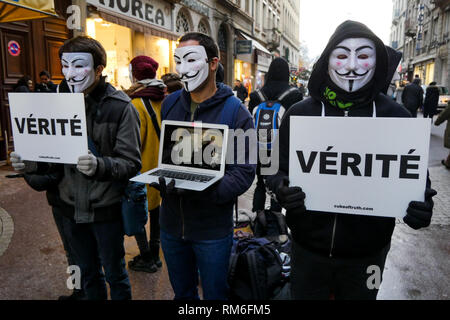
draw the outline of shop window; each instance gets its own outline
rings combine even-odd
[[[185,12],[180,11],[177,16],[176,21],[176,32],[180,34],[188,33],[190,30],[190,25],[188,19],[184,13]]]
[[[210,34],[208,28],[204,22],[202,21],[201,21],[198,26],[197,31],[204,34],[208,35]]]

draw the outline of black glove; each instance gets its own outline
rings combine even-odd
[[[167,196],[179,196],[188,197],[192,198],[200,196],[201,192],[183,189],[176,188],[175,185],[175,181],[173,178],[167,185],[165,180],[163,177],[159,177],[159,183],[155,182],[148,185],[158,190],[159,191],[162,198],[164,198]]]
[[[305,194],[300,187],[289,187],[289,180],[286,176],[281,182],[276,191],[276,196],[278,201],[280,205],[286,209],[290,213],[298,214],[302,214],[306,212],[306,208],[304,202]]]
[[[434,204],[432,197],[438,193],[433,189],[427,188],[425,192],[425,202],[411,201],[409,204],[406,216],[402,219],[407,225],[416,230],[424,227],[428,227],[431,222],[432,212]]]

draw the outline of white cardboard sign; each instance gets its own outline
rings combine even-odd
[[[318,117],[292,116],[290,120],[289,178],[291,186],[300,186],[306,194],[305,205],[308,210],[328,212],[402,218],[405,214],[410,201],[424,201],[424,193],[426,185],[431,124],[429,119],[405,118]]]
[[[70,164],[76,164],[79,157],[88,153],[86,121],[84,97],[82,93],[9,93],[10,112],[15,150],[24,160]]]

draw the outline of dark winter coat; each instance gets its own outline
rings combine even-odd
[[[447,121],[447,124],[444,136],[444,146],[449,149],[450,149],[450,102],[449,102],[447,107],[441,112],[435,122],[436,127],[445,121]]]
[[[325,107],[325,113],[327,117],[342,117],[346,115],[350,117],[373,117],[373,99],[376,104],[376,117],[411,117],[410,112],[381,93],[386,83],[388,68],[383,61],[387,61],[387,54],[382,41],[364,26],[354,22],[344,22],[332,37],[323,54],[317,63],[312,73],[309,85],[311,98],[302,101],[292,106],[284,117],[279,132],[280,167],[277,174],[267,178],[268,187],[276,193],[282,179],[289,176],[289,160],[290,116],[321,116],[322,109],[320,87],[320,83],[311,83],[311,81],[325,81],[325,75],[316,73],[320,70],[324,72],[327,68],[329,54],[338,43],[347,38],[368,38],[375,42],[377,49],[377,69],[375,73],[380,81],[374,82],[372,98],[368,99],[366,103],[345,111],[324,101]],[[378,253],[390,243],[395,224],[395,218],[365,216],[359,215],[307,211],[302,215],[293,215],[287,210],[287,223],[292,232],[293,240],[307,250],[326,256],[349,258],[359,258],[373,255]]]
[[[243,102],[244,102],[248,95],[248,92],[246,88],[241,84],[240,86],[235,86],[233,90],[233,91],[237,91],[237,97]]]
[[[416,79],[413,82],[405,87],[402,94],[402,101],[404,106],[410,111],[414,113],[419,108],[423,105],[423,90],[420,86],[420,80]]]
[[[248,190],[252,184],[255,176],[256,164],[227,164],[224,177],[216,184],[194,197],[185,198],[174,195],[166,196],[162,201],[160,219],[161,229],[174,236],[190,240],[210,240],[224,238],[232,232],[233,226],[232,220],[233,214],[233,205],[236,198]],[[220,123],[223,108],[226,100],[233,95],[231,88],[222,83],[218,83],[216,95],[201,103],[194,113],[194,121],[201,121],[207,123]],[[191,121],[191,101],[190,94],[183,89],[179,98],[172,107],[167,104],[168,98],[163,101],[162,110],[163,120]],[[245,106],[242,104],[237,114],[234,129],[241,129],[246,130],[254,128],[253,120]],[[245,153],[249,155],[249,148],[247,143]]]
[[[426,92],[424,104],[424,110],[426,110],[428,114],[435,115],[437,110],[437,108],[439,101],[439,88],[436,86],[428,86],[426,90]]]
[[[288,62],[282,58],[276,58],[271,63],[265,78],[265,83],[261,90],[267,100],[275,100],[285,92],[291,88],[289,84],[290,72]],[[295,103],[300,101],[303,99],[303,95],[300,90],[297,90],[292,92],[283,99],[282,104],[286,111]],[[250,95],[250,99],[248,108],[252,115],[255,107],[261,103],[260,97],[257,92],[252,92]]]
[[[73,218],[78,223],[85,223],[121,219],[121,199],[129,179],[135,176],[141,168],[140,139],[140,125],[139,116],[130,99],[124,92],[118,91],[103,79],[99,85],[85,98],[86,108],[87,133],[95,145],[98,154],[97,159],[98,163],[96,172],[91,178],[77,170],[76,165],[64,165],[64,174],[59,186],[59,192],[62,200],[73,209],[64,213],[67,217]],[[64,87],[65,83],[63,82],[59,92],[65,92]]]

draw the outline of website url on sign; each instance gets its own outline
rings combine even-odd
[[[373,211],[373,208],[357,206],[345,205],[334,205],[334,208],[343,209],[358,210],[369,211]]]

